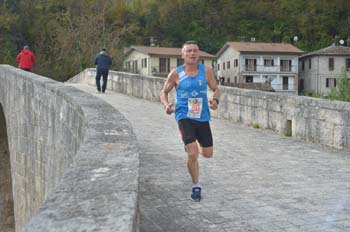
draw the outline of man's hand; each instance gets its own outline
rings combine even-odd
[[[170,115],[171,114],[174,112],[173,104],[172,103],[168,103],[168,104],[164,106],[166,113]]]
[[[215,99],[209,100],[210,108],[214,110],[216,110],[218,107],[218,100],[214,98]]]

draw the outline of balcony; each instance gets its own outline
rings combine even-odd
[[[297,70],[298,66],[296,65],[282,65],[284,66],[276,65],[272,66],[256,65],[243,65],[243,72],[256,73],[296,73],[299,71]]]

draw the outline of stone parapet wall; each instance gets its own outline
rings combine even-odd
[[[219,109],[211,114],[215,117],[224,118],[236,122],[240,122],[249,125],[257,125],[261,128],[271,129],[283,134],[290,134],[294,137],[332,147],[342,149],[346,149],[350,148],[350,103],[298,96],[285,95],[282,93],[274,93],[230,87],[220,86],[222,94]],[[165,78],[152,77],[120,72],[110,71],[108,89],[118,92],[154,101],[159,101],[159,93],[164,83]],[[83,82],[94,85],[95,83],[95,69],[87,69],[70,80],[72,82]],[[174,101],[175,96],[174,91],[170,94],[170,101]]]
[[[138,192],[139,156],[136,138],[128,121],[118,112],[108,104],[67,84],[60,83],[7,65],[0,65],[0,103],[3,108],[6,122],[13,187],[14,212],[16,231],[34,232],[46,231],[138,231]]]
[[[167,79],[163,77],[145,76],[123,72],[109,71],[107,89],[110,90],[128,95],[153,101],[159,101],[159,93],[163,86],[164,82]],[[84,83],[92,85],[95,85],[95,80],[96,70],[91,68],[85,70],[69,80],[68,83]],[[175,102],[175,91],[172,91],[169,95],[169,100]],[[101,82],[102,85],[102,79]]]
[[[251,90],[244,90],[235,88],[221,87],[222,94],[220,107],[216,114],[218,117],[228,119],[237,122],[241,122],[248,125],[256,124],[263,128],[271,129],[280,133],[285,134],[289,133],[293,136],[307,141],[314,142],[340,149],[349,148],[350,130],[349,117],[350,103],[312,98],[299,96],[294,96]]]

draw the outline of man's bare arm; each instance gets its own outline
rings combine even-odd
[[[207,67],[206,68],[206,72],[207,82],[209,87],[213,92],[213,97],[210,101],[209,99],[210,104],[210,108],[215,109],[213,110],[217,109],[219,102],[220,95],[220,91],[217,85],[217,83],[214,77],[214,74],[211,68]]]
[[[177,70],[175,69],[171,71],[168,76],[160,93],[160,100],[162,104],[163,104],[166,111],[166,113],[170,114],[174,111],[173,108],[172,103],[169,103],[168,98],[168,94],[176,85],[176,79],[178,76]]]

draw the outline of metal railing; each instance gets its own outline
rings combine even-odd
[[[296,65],[287,65],[283,66],[279,65],[270,66],[260,65],[243,65],[242,70],[245,72],[259,72],[270,73],[283,72],[296,73],[299,71],[297,70],[298,66]]]

